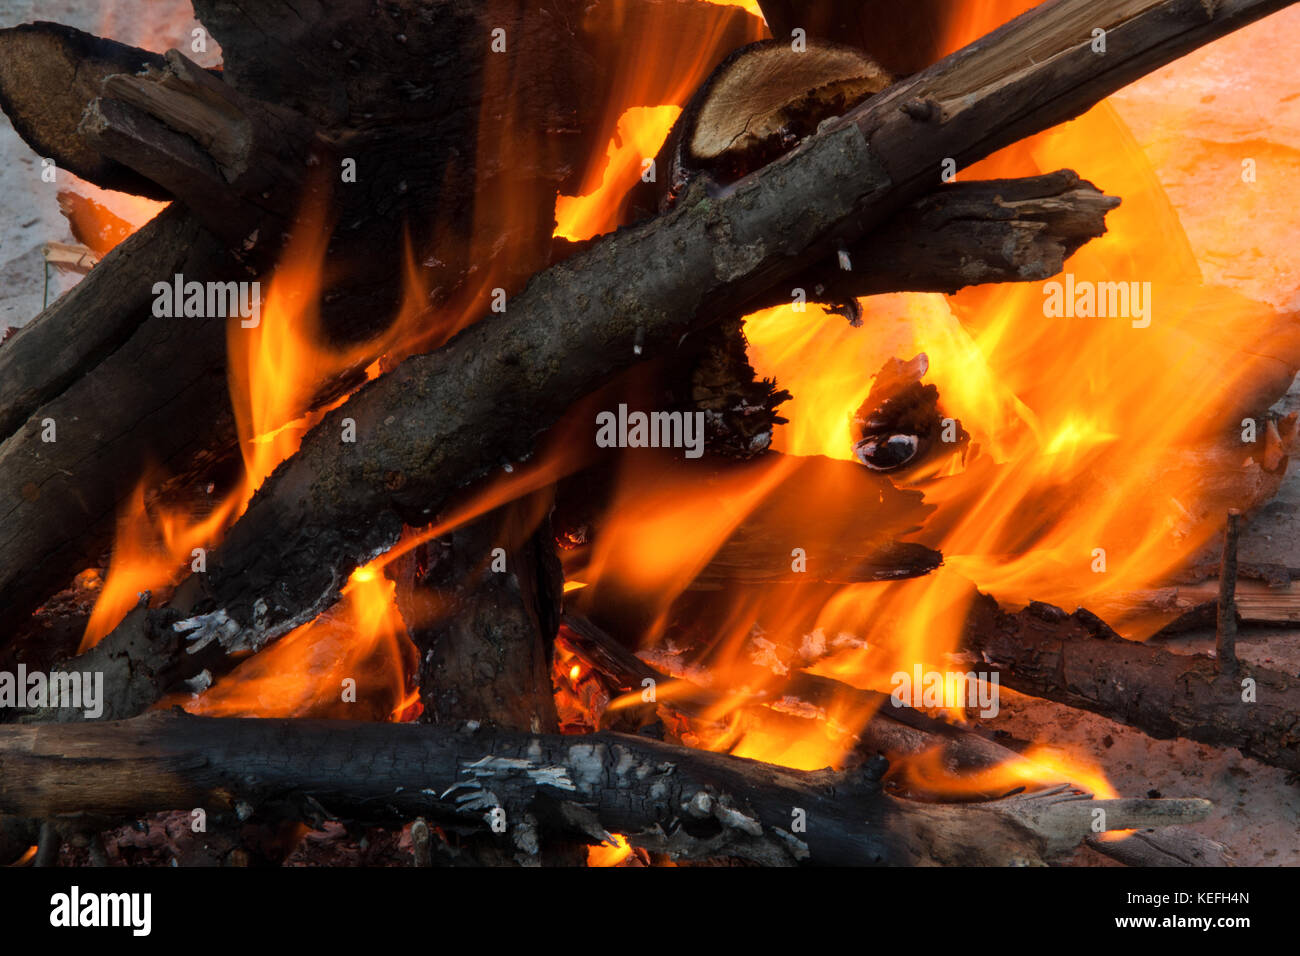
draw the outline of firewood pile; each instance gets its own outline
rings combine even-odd
[[[1291,0],[1055,0],[1007,4],[985,30],[961,36],[939,2],[772,0],[723,6],[697,0],[346,0],[324,5],[193,0],[199,36],[220,44],[221,68],[200,67],[185,37],[154,53],[49,22],[0,29],[0,107],[46,168],[74,238],[46,256],[81,281],[0,344],[0,863],[570,865],[610,858],[639,864],[1040,865],[1095,857],[1129,865],[1219,865],[1230,849],[1192,828],[1215,810],[1204,794],[1116,793],[1094,767],[1058,762],[986,725],[1003,690],[1300,774],[1300,677],[1237,651],[1239,628],[1299,621],[1288,567],[1240,556],[1242,531],[1279,492],[1300,425],[1275,409],[1300,370],[1298,316],[1202,279],[1192,254],[1161,231],[1173,209],[1142,175],[1056,165],[1049,136],[1127,85],[1287,6]],[[1129,379],[1151,376],[1137,424],[1100,415],[1107,376]],[[94,186],[170,203],[137,229],[89,196]],[[565,222],[563,203],[595,192],[604,175],[615,187],[586,229]],[[1062,413],[1051,403],[1070,355],[1086,400]],[[1187,631],[1216,634],[1212,651],[1175,653],[1168,641]],[[834,400],[834,439],[809,431],[819,395]],[[1031,338],[1007,324],[1017,302],[1041,309]],[[1130,209],[1149,253],[1107,231]],[[1014,352],[1018,371],[980,369],[978,355]],[[924,301],[931,310],[886,318],[890,303]],[[657,117],[656,135],[633,136],[630,117]],[[1190,395],[1203,369],[1223,378]]]

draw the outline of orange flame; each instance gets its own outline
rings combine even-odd
[[[407,689],[401,663],[415,654],[393,600],[395,584],[382,575],[374,562],[356,569],[343,589],[343,599],[334,608],[307,624],[302,625],[239,665],[229,676],[182,706],[191,713],[207,716],[325,717],[378,720],[406,720],[417,701]]]
[[[587,847],[587,866],[592,867],[612,867],[617,866],[631,856],[633,851],[626,838],[620,834],[610,834],[614,840],[614,845],[604,844]]]

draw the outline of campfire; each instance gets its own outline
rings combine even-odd
[[[1167,95],[1215,72],[1270,106],[1300,97],[1286,49],[1300,34],[1289,0],[1011,0],[974,4],[880,0],[483,0],[340,0],[305,18],[288,3],[194,0],[130,45],[48,21],[0,28],[0,103],[71,234],[48,236],[45,266],[77,281],[0,344],[0,467],[8,497],[0,546],[0,860],[6,864],[771,865],[1214,865],[1256,853],[1218,825],[1224,797],[1132,765],[1134,749],[1170,740],[1261,784],[1242,798],[1263,821],[1300,769],[1300,691],[1294,648],[1256,636],[1300,620],[1287,560],[1257,553],[1300,429],[1289,393],[1300,365],[1291,125],[1232,116],[1211,195],[1165,180],[1170,156],[1201,141]],[[1227,43],[1255,44],[1253,56],[1206,61]]]

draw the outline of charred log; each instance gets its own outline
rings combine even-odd
[[[890,707],[888,695],[854,687],[826,677],[796,670],[787,681],[776,683],[746,706],[767,709],[779,704],[789,713],[793,703],[802,715],[856,712],[872,715],[857,733],[853,751],[860,761],[879,754],[892,762],[891,775],[902,768],[904,794],[910,798],[928,798],[924,787],[919,788],[905,777],[909,759],[935,753],[945,773],[955,777],[1003,765],[1013,765],[1026,759],[1019,753],[972,730],[960,728],[911,709]],[[1134,834],[1121,841],[1089,839],[1093,849],[1128,865],[1181,867],[1226,865],[1229,856],[1224,846],[1182,826],[1173,826]],[[623,690],[635,694],[647,678],[664,687],[673,679],[653,668],[612,636],[578,613],[565,613],[562,640],[590,666]],[[734,686],[725,691],[701,689],[677,677],[672,694],[657,706],[707,720],[724,696],[732,707],[740,690]],[[628,710],[615,714],[607,729],[616,729]],[[1002,793],[986,793],[981,799],[996,799]]]
[[[1104,809],[1107,827],[1124,828],[1201,820],[1211,807],[1204,799],[1093,801],[1063,788],[983,804],[929,805],[896,800],[880,794],[877,763],[855,774],[808,773],[616,734],[559,737],[461,728],[306,720],[213,719],[157,714],[122,722],[0,727],[0,811],[31,817],[112,816],[199,806],[230,810],[236,802],[313,821],[336,815],[383,822],[408,821],[418,816],[487,828],[495,816],[508,824],[500,842],[527,858],[548,832],[598,842],[616,830],[634,844],[685,859],[735,857],[768,864],[1043,863],[1066,854],[1092,833],[1094,807]],[[805,811],[807,832],[791,832],[796,808]]]

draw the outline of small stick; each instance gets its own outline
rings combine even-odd
[[[1220,576],[1220,584],[1216,632],[1216,657],[1220,670],[1225,673],[1235,673],[1239,666],[1235,648],[1235,639],[1237,631],[1237,613],[1234,599],[1238,565],[1237,554],[1241,512],[1236,509],[1228,509]]]
[[[430,844],[431,840],[430,829],[423,817],[417,817],[411,827],[411,837],[413,850],[414,866],[418,868],[432,867],[431,850]]]

